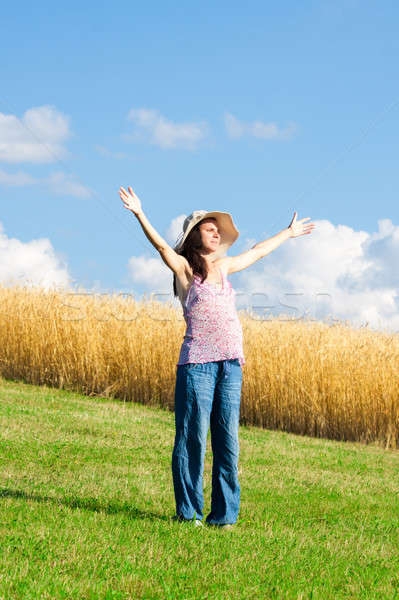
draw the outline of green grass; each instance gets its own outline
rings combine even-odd
[[[171,456],[174,439],[174,414],[161,409],[84,396],[74,393],[3,380],[0,384],[0,599],[24,599],[239,599],[279,598],[296,599],[399,599],[399,476],[399,452],[371,446],[322,440],[248,427],[240,427],[240,461],[241,509],[235,532],[195,527],[190,524],[170,521],[175,512],[171,467]],[[210,507],[211,451],[209,434],[205,468],[205,517]]]

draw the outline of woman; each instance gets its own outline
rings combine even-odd
[[[127,192],[121,187],[119,193],[125,207],[136,215],[146,236],[158,251],[163,261],[174,273],[174,292],[180,298],[186,323],[186,330],[177,365],[175,393],[175,422],[176,430],[172,461],[172,469],[176,506],[175,521],[194,521],[195,526],[202,526],[203,512],[203,472],[208,430],[210,425],[213,457],[211,510],[206,519],[207,524],[230,529],[237,522],[240,500],[240,487],[238,479],[238,466],[239,446],[238,436],[242,378],[242,367],[245,362],[242,346],[242,330],[235,306],[234,291],[227,278],[228,274],[243,270],[271,252],[287,239],[311,233],[314,223],[304,223],[308,218],[297,221],[296,211],[289,226],[271,238],[256,244],[251,249],[232,257],[225,256],[226,251],[236,240],[239,234],[230,214],[217,211],[195,211],[186,218],[177,245],[172,249],[150,224],[142,209],[140,200],[129,186]]]

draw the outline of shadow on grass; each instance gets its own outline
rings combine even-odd
[[[160,520],[169,521],[170,517],[158,514],[153,512],[141,510],[126,502],[118,502],[116,499],[108,502],[101,502],[95,498],[59,498],[48,496],[44,496],[19,490],[14,490],[6,488],[0,488],[0,498],[8,497],[15,498],[21,498],[27,500],[31,500],[44,503],[49,502],[58,505],[63,505],[72,508],[77,508],[87,510],[94,512],[102,512],[108,514],[117,514],[122,513],[132,520],[139,519]]]

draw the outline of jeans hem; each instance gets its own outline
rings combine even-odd
[[[229,524],[232,525],[236,524],[236,520],[235,522],[221,522],[209,521],[207,520],[205,521],[207,525],[217,526],[221,526]]]

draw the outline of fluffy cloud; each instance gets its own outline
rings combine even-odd
[[[296,127],[294,123],[291,123],[284,129],[279,128],[274,122],[264,123],[260,121],[246,122],[239,120],[230,113],[225,113],[224,118],[225,128],[227,133],[230,138],[239,138],[245,135],[247,135],[263,139],[289,139],[295,131]]]
[[[333,319],[347,320],[354,326],[368,326],[375,329],[399,330],[399,280],[396,266],[399,259],[399,227],[393,225],[389,219],[378,220],[378,232],[372,233],[357,231],[345,225],[334,225],[326,220],[315,221],[316,227],[312,234],[289,240],[272,253],[241,274],[239,281],[243,305],[245,301],[251,307],[257,304],[272,308],[256,311],[260,317],[266,318],[266,314],[283,314],[295,317],[310,317],[322,320]]]
[[[75,176],[60,171],[53,173],[40,181],[49,188],[51,192],[57,195],[64,195],[83,198],[92,196],[92,191],[77,180]]]
[[[250,310],[259,319],[280,318],[299,318],[329,321],[336,319],[347,321],[355,327],[368,325],[371,329],[399,331],[399,276],[397,268],[399,261],[399,228],[388,219],[378,220],[378,232],[357,231],[345,225],[334,225],[327,220],[313,221],[317,226],[311,234],[290,239],[273,252],[255,263],[250,268],[233,275],[238,308]],[[142,256],[130,258],[129,269],[131,279],[151,292],[169,294],[164,298],[159,295],[159,300],[172,300],[172,273],[160,258],[150,258]],[[168,230],[173,241],[185,216],[181,215],[172,221]],[[245,249],[255,244],[255,240],[246,239]],[[240,252],[232,250],[228,255],[234,255]]]
[[[5,115],[0,112],[0,162],[15,163],[25,162],[36,163],[46,163],[55,162],[67,156],[67,152],[63,144],[70,136],[68,118],[51,106],[42,106],[27,110],[21,119],[13,115]],[[0,185],[18,187],[31,186],[35,185],[44,188],[57,195],[63,195],[79,197],[90,197],[92,194],[91,190],[82,184],[72,175],[59,171],[53,173],[45,177],[38,178],[24,172],[8,173],[0,168]]]
[[[8,237],[4,231],[2,223],[0,223],[0,282],[4,285],[13,285],[17,284],[24,285],[40,286],[46,289],[52,288],[63,289],[69,288],[72,281],[65,263],[55,252],[49,240],[45,238],[24,243],[17,239]]]
[[[165,264],[161,258],[156,258],[143,256],[132,256],[128,262],[128,271],[132,282],[144,288],[159,301],[164,301],[168,302],[173,301],[173,273]]]
[[[21,187],[33,185],[37,184],[40,181],[30,175],[21,171],[12,174],[0,169],[0,185],[3,185],[11,187]]]
[[[21,119],[13,115],[0,114],[0,161],[10,163],[28,162],[33,163],[51,163],[67,156],[67,152],[63,145],[70,135],[68,118],[51,106],[47,105],[31,108],[25,112]]]
[[[208,127],[206,122],[186,122],[176,123],[167,119],[156,110],[146,109],[143,108],[139,109],[131,109],[128,114],[128,120],[134,124],[135,130],[131,136],[125,136],[125,138],[141,141],[145,141],[164,149],[171,149],[180,148],[192,150],[197,146],[199,142],[207,136],[208,132]]]

